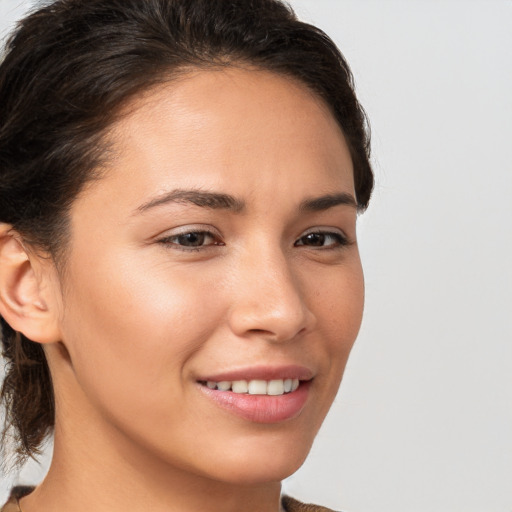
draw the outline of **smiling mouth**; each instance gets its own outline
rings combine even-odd
[[[200,384],[212,390],[227,392],[230,391],[236,394],[278,396],[291,393],[297,390],[300,384],[299,379],[283,379],[263,380],[255,379],[253,380],[217,381],[199,381]]]
[[[306,405],[314,376],[309,370],[297,367],[286,371],[253,369],[247,371],[244,380],[242,372],[233,372],[229,374],[207,377],[196,381],[202,394],[223,409],[245,420],[262,424],[275,424],[299,416]],[[288,377],[278,379],[279,373]],[[262,378],[265,372],[267,379]],[[227,380],[230,376],[234,380]],[[253,375],[257,372],[261,375]]]

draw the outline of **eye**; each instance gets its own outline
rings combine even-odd
[[[305,234],[296,241],[294,245],[298,246],[317,247],[331,249],[345,246],[349,243],[346,237],[342,234],[337,232],[319,231],[314,231]]]
[[[176,248],[184,250],[191,249],[198,249],[202,247],[206,247],[216,245],[224,245],[216,235],[206,230],[197,230],[195,231],[188,231],[165,237],[159,240],[159,243],[171,246],[176,246]]]

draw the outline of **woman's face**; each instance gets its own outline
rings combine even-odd
[[[113,129],[114,156],[103,177],[86,187],[71,209],[71,242],[63,278],[63,306],[60,316],[61,339],[69,354],[69,371],[54,375],[59,421],[64,431],[78,416],[91,439],[104,440],[103,453],[122,444],[126,460],[136,453],[182,471],[222,481],[244,483],[280,480],[300,467],[336,394],[349,352],[359,329],[363,306],[363,279],[356,240],[356,212],[352,162],[343,135],[326,106],[307,89],[293,81],[264,71],[232,69],[217,71],[199,71],[139,98]]]

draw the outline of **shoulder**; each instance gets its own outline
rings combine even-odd
[[[13,497],[11,497],[7,503],[0,509],[0,512],[20,512],[20,510],[18,504],[17,499]]]
[[[18,504],[18,499],[19,499],[28,494],[34,489],[34,487],[24,486],[19,486],[12,489],[10,497],[8,501],[0,510],[0,512],[21,512]]]
[[[330,509],[321,506],[310,504],[305,504],[287,496],[283,496],[282,501],[284,512],[335,512]],[[11,496],[9,500],[0,510],[0,512],[20,512],[17,500],[29,493],[34,489],[31,487],[15,487],[11,493]]]
[[[298,501],[292,498],[287,496],[283,496],[282,501],[283,507],[285,512],[336,512],[326,507],[310,504],[306,504]]]

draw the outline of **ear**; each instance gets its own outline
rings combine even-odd
[[[14,330],[20,332],[30,340],[41,343],[52,343],[60,340],[57,290],[60,289],[54,264],[50,258],[45,258],[26,248],[23,243],[22,238],[10,225],[0,223],[0,314]]]

